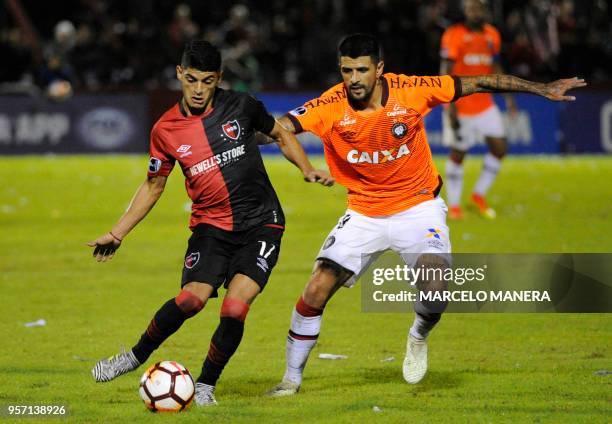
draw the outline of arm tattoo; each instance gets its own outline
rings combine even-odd
[[[545,84],[529,81],[509,75],[493,74],[495,75],[466,76],[460,77],[462,85],[462,97],[476,93],[487,93],[496,92],[500,93],[509,92],[524,92],[542,95],[545,91]]]

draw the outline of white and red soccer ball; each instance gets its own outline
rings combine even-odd
[[[185,410],[191,403],[194,397],[195,387],[194,382],[188,370],[183,366],[173,361],[163,361],[155,364],[148,368],[141,378],[139,393],[147,408],[154,412],[177,412]]]

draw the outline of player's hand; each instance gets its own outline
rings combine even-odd
[[[562,79],[546,84],[545,85],[542,95],[547,98],[554,101],[574,101],[576,97],[572,96],[566,96],[565,93],[569,90],[586,86],[587,84],[584,79],[580,79],[576,77],[569,79]]]
[[[304,180],[308,182],[316,182],[328,187],[333,185],[335,181],[333,177],[326,171],[322,170],[313,170],[304,174]]]
[[[105,262],[110,259],[114,256],[115,252],[121,245],[121,240],[118,239],[109,232],[99,237],[95,240],[87,243],[88,247],[94,247],[93,255],[95,259],[99,262]]]

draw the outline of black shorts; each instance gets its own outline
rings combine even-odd
[[[200,282],[212,285],[214,289],[212,297],[218,297],[217,289],[222,285],[226,288],[236,273],[243,274],[254,280],[263,290],[276,263],[279,255],[283,229],[265,226],[256,227],[249,230],[236,232],[226,231],[207,224],[200,224],[194,228],[193,233],[188,242],[182,275],[182,286],[190,282]]]

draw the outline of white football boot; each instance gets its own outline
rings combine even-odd
[[[428,362],[427,358],[428,350],[426,340],[419,340],[409,335],[408,338],[406,355],[403,364],[403,376],[406,382],[410,384],[415,384],[421,381],[427,372]]]
[[[123,351],[109,358],[101,360],[93,367],[92,374],[96,382],[108,382],[126,373],[134,370],[141,365],[134,355],[131,349],[128,351],[123,350]]]
[[[195,390],[195,402],[197,406],[205,406],[203,407],[218,405],[214,395],[215,386],[208,385],[203,383],[196,383]]]
[[[273,397],[281,397],[294,395],[299,392],[300,386],[298,383],[288,380],[283,380],[271,390],[267,394],[268,396]]]

